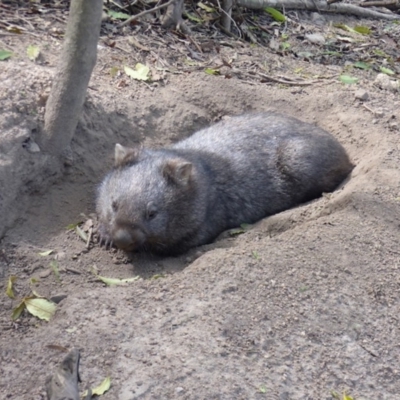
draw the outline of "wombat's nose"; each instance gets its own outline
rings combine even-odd
[[[133,241],[131,236],[127,230],[123,229],[118,229],[113,236],[113,241],[115,245],[119,248],[124,249],[129,249],[133,246]]]
[[[137,249],[142,246],[145,241],[145,235],[143,231],[139,229],[135,229],[130,231],[126,229],[120,228],[114,233],[113,238],[113,242],[117,247],[122,249],[126,251],[133,251]]]

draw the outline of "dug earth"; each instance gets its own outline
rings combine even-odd
[[[253,223],[265,217],[285,210],[318,197],[324,192],[331,192],[345,179],[353,167],[345,150],[333,136],[319,127],[273,112],[266,112],[232,117],[213,125],[170,147],[161,149],[129,148],[116,144],[115,149],[115,167],[105,178],[100,186],[97,199],[97,211],[99,218],[99,235],[101,242],[128,251],[142,250],[160,254],[179,254],[193,247],[211,242],[223,231],[236,227],[243,223]]]

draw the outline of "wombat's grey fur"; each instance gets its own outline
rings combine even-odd
[[[333,191],[344,179],[353,167],[344,149],[333,136],[320,128],[293,118],[270,112],[233,117],[202,130],[169,148],[156,150],[123,147],[117,143],[115,150],[115,168],[106,176],[99,189],[97,204],[100,240],[128,251],[139,250],[173,254],[184,252],[191,247],[209,243],[225,230],[238,226],[242,223],[251,223],[315,198],[326,192]]]

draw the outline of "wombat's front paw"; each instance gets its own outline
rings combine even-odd
[[[110,248],[110,250],[113,246],[113,243],[112,238],[108,232],[108,231],[104,224],[100,223],[99,224],[97,228],[98,241],[101,247],[103,244],[105,247],[105,249]]]

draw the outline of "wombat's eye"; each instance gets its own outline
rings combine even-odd
[[[148,220],[150,220],[154,218],[157,214],[157,210],[153,203],[149,203],[147,207],[146,216]]]
[[[157,214],[157,211],[155,209],[151,209],[147,211],[147,218],[150,220],[154,218]]]
[[[112,203],[112,210],[115,212],[119,211],[118,210],[118,203],[114,200]]]

